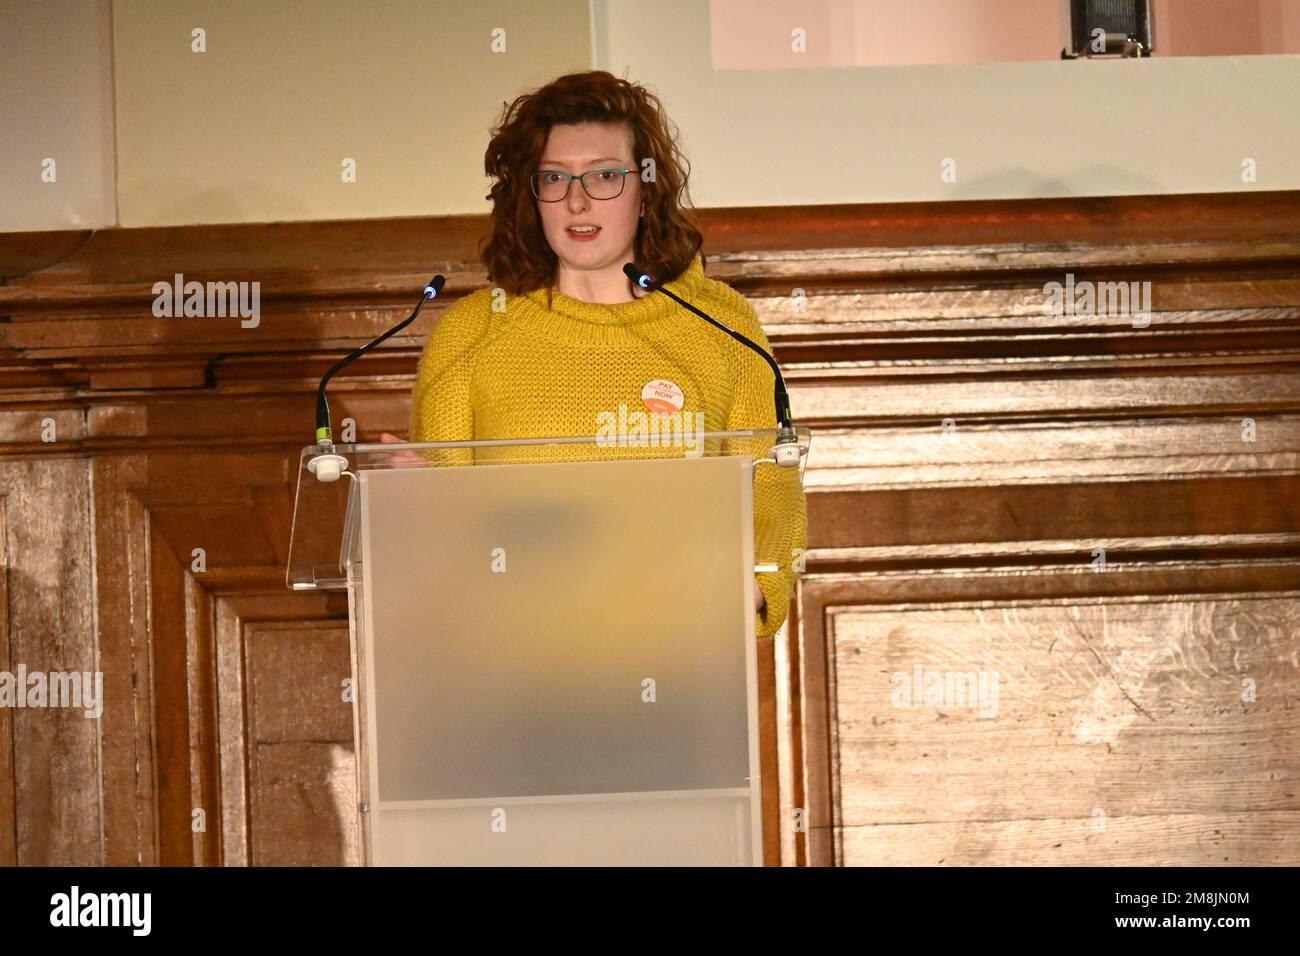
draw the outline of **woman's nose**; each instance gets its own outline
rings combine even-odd
[[[586,210],[591,202],[580,180],[574,179],[571,184],[569,195],[567,199],[567,205],[571,212],[578,213]]]

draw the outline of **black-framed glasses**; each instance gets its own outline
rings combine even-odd
[[[588,196],[594,200],[607,200],[617,198],[625,187],[626,174],[633,171],[629,168],[596,168],[577,176],[559,170],[540,170],[532,174],[530,181],[534,196],[541,202],[557,202],[567,199],[574,180],[580,180]]]

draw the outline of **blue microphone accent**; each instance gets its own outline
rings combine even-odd
[[[441,291],[445,284],[445,277],[437,274],[423,290],[425,300],[429,300],[435,298]]]

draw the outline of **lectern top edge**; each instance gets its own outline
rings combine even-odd
[[[807,427],[797,426],[787,432],[776,428],[677,433],[669,430],[611,435],[566,436],[392,443],[347,443],[331,445],[328,468],[319,468],[322,456],[319,444],[301,448],[285,584],[293,590],[341,590],[347,588],[344,551],[355,483],[362,474],[398,469],[433,469],[462,466],[522,466],[599,461],[661,460],[726,457],[744,458],[782,475],[781,480],[802,483],[812,433]]]

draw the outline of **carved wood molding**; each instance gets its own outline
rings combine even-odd
[[[871,612],[989,601],[1051,602],[1189,595],[1295,594],[1300,500],[1300,192],[703,211],[710,275],[729,281],[752,302],[788,376],[796,418],[816,430],[807,475],[811,551],[785,639],[760,641],[766,859],[821,863],[863,860],[865,816],[848,819],[836,772],[849,723],[871,710],[835,681],[835,655],[862,644]],[[316,380],[337,357],[405,317],[431,273],[446,273],[452,298],[485,284],[475,253],[485,216],[0,235],[0,657],[104,662],[107,705],[97,745],[83,724],[55,722],[49,734],[0,709],[0,751],[27,781],[49,771],[63,787],[99,756],[99,785],[64,804],[0,778],[0,862],[328,863],[351,844],[312,846],[307,828],[336,811],[340,731],[323,705],[295,731],[274,683],[301,660],[315,661],[315,682],[331,681],[347,604],[282,587],[298,448],[309,440]],[[436,309],[332,384],[335,419],[354,418],[361,439],[405,429],[416,356],[439,313]],[[188,279],[261,282],[263,314],[256,329],[230,319],[155,319],[151,286],[179,272]],[[1143,328],[1123,316],[1044,314],[1044,285],[1069,273],[1079,281],[1150,281],[1153,313]],[[293,767],[312,767],[322,787],[302,789]],[[208,809],[206,832],[191,829],[194,808]],[[1103,548],[1111,571],[1095,574],[1090,563]],[[192,569],[192,548],[206,549],[207,570]],[[280,818],[260,798],[297,808]],[[806,835],[787,825],[805,809]]]
[[[284,582],[292,488],[285,475],[296,477],[296,455],[231,453],[139,456],[150,480],[118,501],[119,508],[137,514],[150,531],[147,569],[132,578],[136,601],[148,600],[151,608],[147,642],[152,725],[150,737],[136,745],[157,758],[158,795],[149,802],[157,803],[157,863],[199,865],[303,862],[285,857],[282,845],[258,845],[253,821],[277,810],[257,803],[257,781],[274,789],[282,784],[258,776],[257,710],[268,690],[257,691],[256,682],[292,677],[251,671],[247,657],[248,634],[320,627],[343,634],[343,651],[331,665],[345,676],[348,668],[346,595],[289,591]],[[314,740],[322,715],[320,687],[295,714],[283,715],[282,726],[293,720],[305,745]],[[282,781],[285,799],[296,799],[311,781]],[[131,804],[126,791],[116,794],[125,813]],[[326,675],[335,691],[341,691],[339,674]],[[295,821],[291,808],[282,808],[284,821]],[[196,827],[195,810],[202,810],[202,829]],[[320,847],[325,854],[343,847]]]
[[[749,295],[793,381],[809,397],[838,382],[937,375],[1001,379],[1069,368],[1115,374],[1120,359],[1132,370],[1239,350],[1257,356],[1276,350],[1275,368],[1294,369],[1300,294],[1300,192],[1180,196],[702,210],[710,272]],[[448,302],[486,283],[475,252],[488,227],[483,215],[410,219],[105,230],[93,235],[53,233],[0,235],[0,401],[17,389],[56,397],[95,396],[123,389],[203,389],[268,378],[299,381],[321,373],[329,358],[374,336],[405,316],[433,271],[448,275]],[[1081,281],[1150,281],[1154,314],[1148,329],[1090,315],[1043,316],[1043,286],[1068,272]],[[259,281],[263,314],[257,328],[242,328],[238,318],[154,318],[152,284],[171,281],[177,272],[190,281]],[[439,310],[431,309],[367,364],[370,376],[408,372]]]

